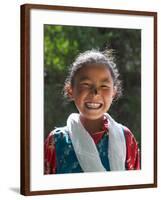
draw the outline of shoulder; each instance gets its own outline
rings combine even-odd
[[[67,126],[63,126],[65,127],[57,127],[53,130],[51,131],[49,135],[52,136],[60,136],[60,137],[64,135],[68,134],[68,130]]]
[[[127,154],[132,155],[135,157],[136,157],[137,152],[141,151],[139,150],[139,146],[137,141],[134,135],[133,134],[127,127],[123,126],[125,139],[126,143],[127,150]]]
[[[63,142],[68,142],[69,140],[69,132],[67,126],[63,126],[65,127],[58,127],[54,129],[54,130],[50,132],[49,137],[53,139],[55,143],[59,142],[63,141],[61,142],[65,141]]]
[[[125,138],[126,142],[126,169],[129,170],[136,169],[134,170],[140,169],[140,152],[139,148],[138,143],[135,138],[133,134],[127,127],[123,127],[124,131]]]
[[[133,134],[130,129],[125,126],[123,126],[124,133],[125,137],[127,143],[130,144],[134,143],[137,144],[137,142]]]

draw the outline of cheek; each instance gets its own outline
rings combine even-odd
[[[89,93],[89,89],[86,89],[84,88],[79,87],[75,89],[74,92],[74,96],[77,97],[81,98],[81,97],[85,96]]]
[[[101,93],[103,96],[112,97],[113,95],[113,90],[109,89],[110,90],[102,90]]]
[[[89,91],[87,90],[83,90],[79,89],[81,90],[78,89],[78,90],[74,92],[74,94],[73,99],[76,106],[79,111],[80,111],[80,110],[84,105],[84,101],[87,97],[89,93]]]
[[[110,101],[112,104],[113,96],[113,92],[111,91],[106,90],[108,91],[103,91],[102,93],[102,97],[103,97],[105,101],[109,103]]]

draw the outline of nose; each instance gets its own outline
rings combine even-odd
[[[97,95],[98,93],[97,88],[94,88],[94,94]]]
[[[98,89],[95,87],[92,88],[92,93],[95,95],[99,94],[98,93]]]

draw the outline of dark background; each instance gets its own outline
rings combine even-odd
[[[138,141],[140,147],[141,139],[141,30],[131,29],[123,29],[88,27],[49,25],[44,25],[44,136],[45,138],[54,127],[65,126],[68,115],[73,112],[78,112],[72,102],[69,103],[65,100],[62,93],[64,82],[68,72],[68,68],[79,53],[93,48],[99,50],[103,50],[106,48],[111,48],[115,50],[116,63],[120,73],[120,77],[123,82],[123,96],[112,104],[109,112],[115,120],[127,126],[133,133]]]

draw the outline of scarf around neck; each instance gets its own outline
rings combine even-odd
[[[75,152],[78,160],[81,167],[84,172],[102,172],[106,171],[102,163],[96,146],[92,138],[82,124],[80,120],[80,115],[76,113],[73,113],[68,117],[67,122],[67,126],[69,133],[73,146]],[[109,114],[105,113],[105,118],[106,116],[109,123],[109,146],[107,150],[108,152],[108,157],[110,165],[110,170],[113,171],[121,170],[125,170],[126,148],[126,144],[123,130],[123,126],[115,121]]]

